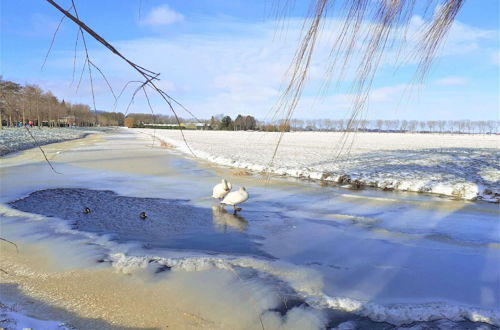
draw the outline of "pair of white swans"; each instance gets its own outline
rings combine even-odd
[[[236,206],[248,200],[249,196],[245,188],[246,187],[240,187],[238,191],[230,192],[232,188],[232,184],[225,179],[222,179],[222,182],[214,186],[213,191],[212,197],[215,198],[222,199],[221,204],[232,205],[234,209],[234,214],[242,209]]]

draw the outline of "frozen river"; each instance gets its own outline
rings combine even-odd
[[[18,243],[22,254],[23,245],[37,246],[58,262],[51,268],[75,271],[107,268],[138,278],[146,289],[149,285],[174,285],[179,292],[190,292],[189,297],[178,303],[179,308],[192,310],[216,328],[304,328],[390,328],[423,322],[436,327],[457,327],[500,326],[500,226],[498,205],[482,202],[469,202],[409,193],[380,191],[369,189],[354,191],[302,180],[244,175],[233,170],[186,158],[172,150],[151,145],[151,139],[125,130],[111,134],[47,146],[46,151],[60,174],[52,173],[34,149],[2,158],[0,216],[2,237]],[[236,187],[245,185],[251,197],[237,216],[219,206],[210,196],[212,186],[225,176]],[[85,311],[85,307],[55,300],[61,309]],[[68,316],[61,312],[56,317],[66,317],[70,324],[80,324],[81,316]],[[51,293],[34,291],[34,295],[44,301]],[[15,299],[13,295],[1,295],[4,302]],[[138,217],[142,211],[149,215],[144,221]],[[3,283],[17,283],[12,279],[2,277]],[[92,210],[88,215],[81,212],[86,206]],[[16,270],[15,266],[2,264],[3,268]]]

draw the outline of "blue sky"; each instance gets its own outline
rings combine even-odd
[[[296,48],[308,1],[297,1],[297,5],[285,19],[277,20],[274,6],[280,1],[212,0],[176,1],[146,0],[113,1],[77,0],[79,15],[85,22],[138,64],[161,74],[161,87],[185,105],[199,118],[208,118],[213,114],[251,114],[260,119],[270,119],[269,114],[278,97],[286,71]],[[366,118],[399,119],[470,119],[474,120],[499,119],[499,42],[499,0],[467,0],[435,60],[431,71],[423,83],[410,86],[416,65],[413,60],[394,66],[396,51],[389,51],[374,82]],[[0,71],[4,78],[23,83],[35,83],[70,102],[92,103],[89,82],[85,75],[77,92],[76,82],[72,83],[76,27],[66,19],[58,33],[51,55],[42,71],[42,63],[61,15],[44,0],[0,1],[1,19],[0,27],[1,45]],[[334,15],[327,20],[312,66],[307,87],[296,113],[295,118],[344,118],[349,115],[352,95],[348,91],[356,77],[348,74],[321,94],[332,36],[338,28],[339,19]],[[137,75],[101,46],[88,38],[89,52],[92,59],[105,72],[117,94],[127,81],[138,79]],[[95,90],[98,109],[113,110],[114,101],[103,80],[96,77]],[[141,94],[135,101],[129,112],[150,112]],[[170,114],[159,98],[151,97],[155,113]],[[418,12],[411,20],[410,31],[418,32],[424,22]],[[83,62],[81,42],[77,54],[75,80],[78,81]],[[134,87],[125,92],[116,109],[124,112]],[[70,0],[58,0],[63,7],[70,8]]]

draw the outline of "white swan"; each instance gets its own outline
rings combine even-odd
[[[232,188],[231,183],[227,181],[225,180],[227,179],[222,179],[222,182],[214,186],[213,191],[212,197],[215,198],[221,199],[225,197],[229,192]]]
[[[238,212],[236,211],[241,211],[241,208],[237,208],[237,205],[242,203],[248,200],[249,196],[249,195],[246,190],[245,187],[239,187],[241,188],[237,191],[229,193],[222,201],[221,204],[232,205],[234,209],[234,213]]]

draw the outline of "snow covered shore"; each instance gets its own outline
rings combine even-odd
[[[449,135],[427,134],[373,133],[356,133],[352,142],[348,139],[349,154],[337,159],[337,151],[342,142],[343,133],[323,132],[293,132],[285,134],[273,163],[270,163],[279,135],[275,133],[236,131],[184,131],[189,146],[197,157],[222,165],[258,171],[268,170],[274,174],[335,182],[343,184],[360,185],[392,190],[432,193],[450,196],[460,199],[469,200],[479,199],[491,202],[498,202],[500,198],[499,184],[500,180],[500,136],[490,135]],[[153,135],[183,152],[191,154],[178,130],[134,129],[137,133]]]
[[[44,128],[40,129],[36,128],[30,128],[30,131],[37,141],[39,145],[42,145],[70,140],[84,137],[84,136],[98,129],[92,128]],[[0,156],[13,152],[24,150],[36,147],[36,145],[26,129],[24,128],[5,128],[0,131]]]

